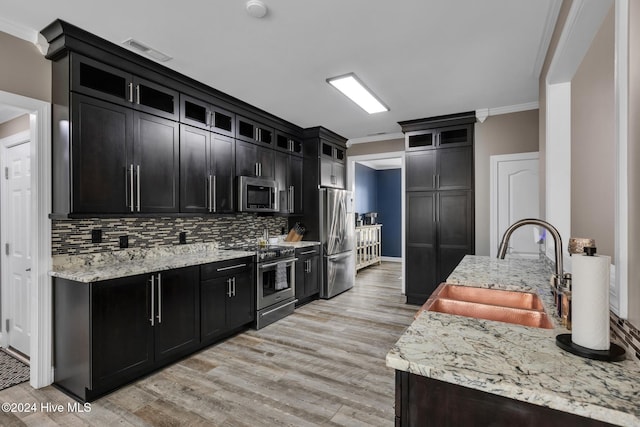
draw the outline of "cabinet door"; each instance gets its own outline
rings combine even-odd
[[[442,128],[438,129],[438,139],[437,143],[440,148],[442,148],[471,145],[473,140],[473,124],[463,125]]]
[[[134,107],[138,110],[174,120],[178,120],[178,114],[179,92],[136,76],[134,76],[133,83],[135,88]]]
[[[473,241],[473,193],[469,191],[444,191],[438,193],[437,218],[439,255],[438,259],[439,269],[439,282],[444,281],[466,254],[474,254]]]
[[[133,90],[132,75],[129,73],[75,53],[71,53],[72,70],[71,75],[71,85],[72,91],[81,93],[119,104],[130,106],[133,101]]]
[[[407,261],[406,268],[406,287],[407,303],[422,304],[438,285],[437,278],[437,247],[436,218],[437,192],[409,192],[406,194],[407,204],[406,212],[407,217],[406,250]]]
[[[307,259],[307,269],[305,272],[305,277],[304,281],[305,289],[305,296],[309,297],[315,294],[318,294],[320,289],[320,280],[319,273],[320,263],[320,258],[317,254]]]
[[[303,159],[292,155],[289,158],[289,165],[288,169],[289,175],[288,184],[291,188],[292,193],[291,198],[292,205],[290,208],[290,213],[300,214],[303,213]]]
[[[289,154],[282,152],[275,152],[274,155],[275,165],[274,170],[275,180],[278,184],[279,202],[279,212],[286,213],[290,212],[290,208],[289,204],[290,200],[289,183],[289,173],[288,169],[289,163]]]
[[[333,173],[332,173],[334,185],[333,186],[337,188],[344,189],[345,187],[345,164],[337,161],[332,162],[332,169]]]
[[[307,257],[299,256],[297,254],[297,260],[295,263],[295,298],[300,301],[306,297],[305,277],[306,275]]]
[[[427,191],[435,189],[436,181],[436,158],[437,154],[436,150],[428,150],[424,151],[407,153],[406,160],[406,191]]]
[[[275,179],[275,153],[272,149],[268,148],[261,147],[257,147],[257,160],[260,165],[259,171],[262,178],[271,179]]]
[[[148,275],[140,275],[90,284],[92,288],[91,304],[92,328],[91,332],[92,342],[92,389],[112,386],[123,383],[140,375],[151,368],[153,361],[153,328],[150,321],[151,311],[150,284]]]
[[[247,142],[251,142],[272,146],[275,139],[275,133],[274,129],[249,119],[240,116],[236,116],[236,137]]]
[[[136,187],[138,202],[140,206],[140,212],[178,212],[179,208],[178,191],[179,165],[179,152],[178,123],[143,113],[135,113],[134,162],[136,169]]]
[[[211,136],[211,168],[213,197],[212,204],[212,211],[216,213],[230,213],[234,212],[234,189],[235,169],[234,140],[229,137],[220,135],[213,133]]]
[[[334,187],[334,183],[335,179],[333,175],[333,160],[323,157],[320,160],[320,185],[323,187]]]
[[[124,213],[130,211],[130,178],[128,164],[132,156],[131,150],[133,138],[133,111],[127,108],[88,97],[74,94],[72,98],[72,127],[71,131],[72,145],[72,212],[83,213]]]
[[[255,298],[256,290],[253,272],[253,266],[242,271],[231,277],[232,281],[232,296],[227,299],[226,319],[227,329],[230,330],[249,323],[255,320]]]
[[[235,118],[234,114],[228,111],[214,106],[210,106],[212,118],[211,119],[210,125],[213,131],[220,134],[231,137],[235,136]]]
[[[190,97],[186,95],[180,94],[180,121],[186,124],[208,130],[210,126],[210,119],[211,117],[208,103],[195,98]]]
[[[188,354],[197,348],[200,342],[199,273],[199,265],[185,268],[164,271],[157,274],[155,297],[156,301],[155,320],[155,360],[158,362]]]
[[[209,152],[210,131],[195,128],[190,126],[180,125],[180,212],[203,213],[208,212],[208,200],[209,194],[208,187],[208,167],[207,160]]]
[[[250,176],[254,177],[257,176],[257,165],[258,161],[257,154],[258,147],[254,144],[236,140],[236,174],[238,176]]]
[[[202,343],[209,342],[222,335],[226,330],[226,300],[228,297],[230,287],[228,275],[207,280],[201,282],[200,286],[201,334],[201,339]]]
[[[471,146],[446,149],[441,149],[437,150],[438,162],[437,169],[437,181],[438,189],[443,190],[462,190],[472,189],[473,181],[473,150]]]
[[[430,149],[435,148],[437,139],[435,130],[425,130],[423,131],[417,131],[407,132],[405,136],[405,146],[407,151],[420,150]]]

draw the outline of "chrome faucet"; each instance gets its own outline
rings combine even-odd
[[[562,240],[560,234],[555,227],[545,221],[539,219],[530,218],[520,220],[508,227],[504,234],[500,244],[497,257],[504,260],[508,247],[508,243],[511,236],[514,231],[519,228],[526,225],[535,225],[543,227],[550,232],[554,240],[555,266],[554,283],[552,288],[555,302],[560,314],[562,304],[560,302],[562,292],[568,289],[570,285],[571,276],[569,273],[565,274],[563,269],[562,244]]]

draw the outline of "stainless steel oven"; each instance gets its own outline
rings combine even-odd
[[[295,305],[295,259],[292,255],[291,257],[278,259],[273,261],[259,262],[256,264],[257,274],[257,305],[256,328],[259,329],[288,315],[293,313]]]

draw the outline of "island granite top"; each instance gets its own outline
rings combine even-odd
[[[555,317],[556,329],[540,329],[498,322],[425,311],[409,327],[386,356],[386,364],[391,368],[474,389],[610,423],[626,426],[640,426],[640,365],[629,357],[625,361],[610,363],[581,358],[560,349],[555,343],[556,334],[569,333]],[[467,255],[447,279],[447,283],[503,289],[536,292],[544,302],[547,313],[551,315],[553,306],[549,283],[551,272],[543,262],[535,260],[499,259]]]

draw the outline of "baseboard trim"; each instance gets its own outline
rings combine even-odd
[[[402,258],[400,257],[392,257],[382,256],[381,259],[382,261],[389,262],[396,262],[400,263],[402,262]]]

